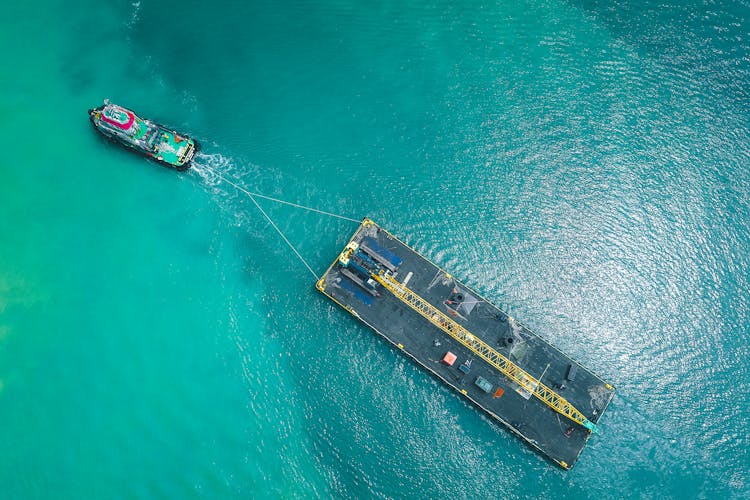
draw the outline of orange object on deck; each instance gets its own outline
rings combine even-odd
[[[501,397],[504,393],[504,389],[500,387],[498,387],[493,396],[493,398],[497,398]]]
[[[448,351],[444,356],[442,362],[449,366],[453,366],[457,358],[457,355],[453,354],[452,352]]]

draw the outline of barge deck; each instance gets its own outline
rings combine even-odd
[[[563,353],[467,286],[366,217],[343,250],[316,285],[319,290],[391,343],[421,366],[564,469],[572,469],[614,394],[615,388]]]

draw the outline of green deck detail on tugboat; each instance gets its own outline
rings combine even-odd
[[[148,130],[148,126],[140,119],[136,118],[135,123],[137,129],[134,135],[134,139],[139,140],[137,139],[141,139],[147,134]]]
[[[185,148],[190,144],[191,140],[187,139],[180,139],[171,132],[161,132],[161,141],[157,144],[155,153],[158,158],[164,161],[177,165],[181,163],[181,155],[184,154]]]

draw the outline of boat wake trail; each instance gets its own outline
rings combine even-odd
[[[199,176],[209,185],[214,187],[220,183],[221,179],[218,173],[223,173],[230,176],[234,168],[233,162],[228,158],[218,153],[208,154],[200,152],[196,156],[191,163],[191,170]]]
[[[232,171],[233,163],[225,157],[219,154],[199,154],[193,161],[192,166],[194,171],[211,186],[216,186],[222,182],[226,183],[232,186],[240,192],[246,194],[255,204],[255,198],[259,198],[277,203],[312,212],[357,223],[361,220],[352,218],[330,212],[284,200],[248,190],[239,179]]]
[[[263,207],[259,203],[257,199],[261,199],[288,206],[298,209],[352,222],[359,224],[359,220],[330,212],[284,200],[248,190],[243,184],[240,177],[232,174],[234,163],[220,154],[198,154],[192,162],[192,170],[216,191],[220,183],[225,183],[231,186],[239,193],[246,195],[258,210],[315,278],[319,279],[318,275]],[[226,194],[225,190],[222,194]]]

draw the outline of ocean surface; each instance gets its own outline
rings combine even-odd
[[[0,498],[750,498],[750,7],[746,1],[345,1],[4,1],[0,10],[0,175]],[[217,178],[215,172],[257,192],[358,219],[370,216],[617,387],[617,394],[573,471],[564,472],[462,400],[314,290],[314,278],[244,194]],[[92,130],[85,111],[106,98],[193,135],[204,145],[195,170],[181,175],[108,143]],[[324,271],[357,226],[351,222],[258,200],[317,274]]]

